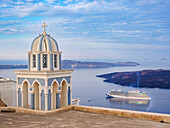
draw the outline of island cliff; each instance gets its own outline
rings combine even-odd
[[[113,83],[122,85],[123,86],[143,87],[150,88],[163,88],[170,89],[170,70],[166,70],[161,69],[157,70],[147,70],[131,72],[118,72],[106,74],[101,75],[97,75],[97,77],[106,78],[104,81],[105,82]]]

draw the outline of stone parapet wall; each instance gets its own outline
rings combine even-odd
[[[29,109],[18,107],[0,107],[0,112],[7,111],[14,111],[18,113],[23,113],[40,114],[52,114],[60,112],[68,111],[73,110],[86,112],[102,114],[106,114],[111,115],[124,117],[137,118],[149,120],[161,122],[166,122],[170,123],[170,114],[163,114],[147,112],[135,111],[120,109],[105,108],[99,107],[81,106],[73,105],[69,105],[69,106],[62,108],[57,109],[48,111],[39,110],[35,110]]]
[[[155,113],[147,112],[135,111],[120,109],[104,108],[100,107],[96,107],[82,106],[73,106],[73,110],[77,110],[87,112],[95,113],[106,114],[118,116],[127,117],[138,118],[150,120],[154,121],[165,122],[170,122],[170,114],[163,114]]]
[[[0,107],[0,112],[11,112],[22,113],[37,114],[41,115],[52,114],[56,113],[61,112],[72,110],[73,110],[73,106],[70,105],[70,106],[65,107],[53,110],[46,111],[42,110],[36,110],[30,109],[19,107]]]

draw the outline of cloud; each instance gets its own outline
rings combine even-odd
[[[156,40],[161,41],[170,41],[170,37],[166,36],[159,36],[161,37],[157,37]]]
[[[5,4],[1,4],[3,5],[0,5],[0,8],[7,7],[9,5]]]
[[[65,4],[73,2],[75,0],[65,0],[64,3],[67,3]]]
[[[169,1],[155,0],[148,0],[150,1],[146,0],[140,0],[142,1],[138,1],[137,4],[140,5],[146,5],[144,6],[149,5],[151,5],[163,3],[168,3],[166,4],[170,3]]]
[[[164,54],[163,55],[159,54],[163,51],[169,51],[170,49],[170,45],[165,45],[139,44],[115,43],[103,43],[103,41],[99,42],[91,41],[91,39],[87,39],[87,40],[81,38],[75,39],[77,38],[68,38],[66,39],[58,40],[60,48],[63,52],[64,54],[64,58],[69,59],[69,58],[78,59],[97,59],[95,58],[101,59],[105,58],[106,59],[141,59],[146,57],[150,58],[148,59],[155,59],[159,57],[160,56],[168,56]]]
[[[57,0],[45,0],[49,3],[53,3]]]
[[[66,5],[68,6],[63,6],[56,4],[58,2],[55,2],[55,4],[50,4],[54,2],[54,0],[48,0],[48,5],[42,2],[36,3],[26,3],[18,1],[14,4],[18,4],[16,5],[15,5],[11,8],[7,8],[4,10],[2,10],[3,15],[0,17],[7,16],[14,16],[23,17],[35,15],[44,16],[53,16],[57,14],[63,14],[69,16],[67,15],[81,14],[85,13],[86,14],[95,14],[102,13],[110,11],[121,10],[127,10],[127,8],[123,6],[116,6],[118,5],[114,2],[109,2],[109,3],[104,1],[100,2],[96,1],[88,2],[87,3],[81,2],[70,4]]]
[[[128,43],[130,44],[124,43],[116,43],[116,40],[112,40],[96,39],[90,39],[92,38],[86,39],[82,37],[77,38],[75,37],[71,37],[69,38],[59,38],[58,41],[61,42],[62,42],[62,46],[64,47],[73,48],[77,48],[77,47],[81,49],[95,49],[100,50],[102,49],[107,50],[105,49],[110,50],[108,49],[117,50],[121,50],[119,51],[126,50],[144,50],[142,51],[147,50],[170,50],[170,46],[169,44],[165,45],[155,44],[144,44]],[[114,41],[114,43],[108,43],[108,41]],[[60,42],[59,44],[61,45]]]
[[[116,33],[130,33],[128,34],[135,33],[142,33],[142,31],[138,30],[130,31],[126,30],[128,31],[122,30],[114,30],[111,32]]]
[[[15,25],[23,22],[18,20],[14,20],[4,21],[2,20],[0,23],[0,25],[4,26]]]
[[[26,3],[19,1],[15,2],[17,3],[13,3],[16,4],[17,6],[20,5],[24,5]]]
[[[1,30],[0,28],[0,33],[11,34],[9,35],[14,34],[18,34],[20,32],[18,30],[7,28],[2,28]]]
[[[74,52],[78,53],[83,51],[79,57],[80,59],[81,55],[85,58],[85,56],[90,57],[93,53],[93,57],[96,56],[98,51],[103,52],[104,55],[99,54],[101,58],[105,55],[120,54],[119,58],[120,57],[130,56],[129,54],[133,52],[133,56],[138,55],[136,52],[142,51],[141,53],[145,54],[144,50],[151,51],[155,54],[155,50],[159,51],[157,54],[164,54],[166,52],[161,53],[160,51],[164,50],[166,51],[169,50],[169,37],[170,33],[169,26],[170,14],[168,1],[164,0],[153,0],[149,1],[143,0],[144,1],[132,0],[121,1],[109,0],[65,0],[61,1],[55,0],[45,0],[41,1],[37,0],[3,0],[0,4],[0,26],[1,24],[0,32],[0,36],[7,39],[14,35],[19,36],[25,36],[23,37],[31,36],[33,40],[37,35],[43,31],[42,24],[44,21],[48,25],[47,29],[47,33],[54,37],[57,40],[64,50],[65,54],[70,57],[76,55]],[[89,49],[91,54],[86,54]]]

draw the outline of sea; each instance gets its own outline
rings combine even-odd
[[[120,67],[100,68],[90,68],[78,69],[74,69],[74,71],[72,74],[72,91],[73,99],[75,98],[79,98],[80,100],[80,105],[91,106],[110,108],[121,109],[140,111],[159,113],[161,113],[170,114],[170,89],[150,88],[136,88],[128,86],[123,86],[112,83],[107,83],[102,81],[105,79],[96,77],[96,75],[117,72],[134,71],[138,71],[152,69],[170,69],[170,61],[166,60],[163,61],[159,60],[161,61],[150,61],[140,62],[140,66],[128,67],[129,66],[124,67]],[[106,98],[106,94],[111,90],[120,90],[124,91],[137,90],[147,93],[151,99],[150,101],[131,100],[115,99],[116,98],[108,99]],[[27,70],[25,69],[1,69],[0,72],[0,76],[11,79],[16,80],[16,76],[13,71],[20,70]]]

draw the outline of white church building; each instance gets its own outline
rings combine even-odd
[[[29,108],[39,110],[51,110],[67,106],[68,105],[72,104],[72,89],[71,74],[74,70],[62,70],[61,67],[61,53],[62,53],[59,49],[58,45],[54,38],[53,38],[45,32],[45,27],[47,27],[44,22],[43,28],[44,26],[44,32],[34,39],[31,46],[31,50],[27,52],[28,54],[28,70],[20,71],[15,71],[17,78],[16,95],[17,93],[17,105],[18,107]]]

